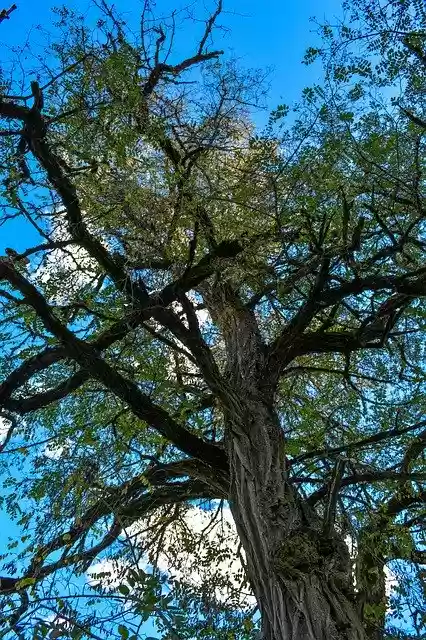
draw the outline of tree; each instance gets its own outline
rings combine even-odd
[[[4,631],[22,637],[128,637],[148,615],[157,616],[165,637],[254,638],[259,620],[264,640],[376,640],[399,635],[387,620],[386,570],[390,562],[400,585],[392,605],[398,615],[412,614],[412,633],[424,634],[424,525],[426,424],[424,418],[424,247],[424,57],[426,53],[423,5],[413,0],[386,5],[358,0],[350,26],[323,27],[326,48],[308,50],[307,61],[324,55],[327,72],[325,86],[307,89],[288,126],[286,106],[277,107],[265,132],[258,134],[250,120],[250,109],[262,96],[257,73],[243,72],[211,47],[212,33],[223,7],[221,1],[206,20],[194,50],[184,60],[173,59],[176,14],[167,23],[154,20],[145,2],[140,38],[104,3],[95,30],[66,8],[58,13],[65,38],[54,45],[58,65],[31,81],[31,93],[22,97],[15,66],[3,71],[0,113],[2,122],[3,224],[22,219],[36,240],[27,250],[8,249],[0,264],[2,319],[2,381],[0,399],[5,429],[1,460],[8,475],[3,503],[25,534],[11,544],[0,588],[4,598]],[[83,606],[84,591],[63,596],[62,576],[83,574],[106,553],[114,560],[118,585],[98,587]],[[223,581],[213,569],[217,560],[230,561],[226,534],[206,534],[223,511],[228,503],[238,538],[244,575]],[[190,584],[180,564],[181,555],[198,549],[208,570],[203,584]],[[210,523],[199,533],[187,529],[184,516],[201,504]],[[99,602],[124,602],[118,627],[114,610],[102,618]],[[237,599],[246,579],[257,606]],[[391,86],[393,105],[377,90]],[[10,470],[19,463],[25,473],[14,477]],[[168,562],[167,572],[158,558],[165,552]],[[53,621],[36,612],[55,611]]]

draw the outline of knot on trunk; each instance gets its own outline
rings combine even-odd
[[[325,536],[322,531],[307,527],[300,527],[290,532],[285,540],[281,542],[274,555],[275,565],[284,579],[307,578],[314,574],[327,582],[331,581],[341,590],[348,594],[353,594],[353,589],[349,553],[346,545],[335,536]]]
[[[322,558],[320,553],[318,540],[316,538],[316,532],[308,529],[295,529],[286,540],[282,541],[275,555],[275,562],[278,569],[285,574],[290,576],[301,573],[308,574],[312,573],[318,570],[322,563]]]

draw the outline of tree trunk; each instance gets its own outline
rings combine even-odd
[[[349,549],[336,532],[325,534],[321,520],[285,480],[285,460],[282,430],[273,411],[263,398],[247,399],[244,418],[227,416],[227,442],[231,471],[231,509],[246,556],[247,572],[258,603],[262,619],[263,640],[365,640],[367,636],[356,607]]]
[[[225,419],[225,439],[231,475],[230,504],[239,536],[245,552],[247,573],[261,613],[263,640],[371,640],[366,633],[355,592],[349,551],[343,539],[330,527],[324,527],[322,520],[286,480],[285,442],[282,428],[274,410],[275,372],[271,375],[270,364],[264,361],[265,351],[255,315],[240,299],[229,283],[218,280],[214,286],[201,290],[213,318],[223,333],[227,355],[226,375],[228,382],[223,408]]]

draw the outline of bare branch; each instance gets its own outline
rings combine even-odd
[[[215,11],[206,22],[206,26],[204,34],[200,42],[198,50],[197,55],[202,55],[203,50],[210,35],[212,31],[214,25],[218,17],[222,11],[223,5],[222,0],[218,0],[217,7]]]
[[[17,5],[16,4],[12,4],[9,9],[2,9],[0,12],[0,23],[10,18],[10,14],[15,10],[17,9]]]

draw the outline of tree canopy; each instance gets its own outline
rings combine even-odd
[[[324,82],[305,90],[296,106],[278,105],[261,131],[252,114],[265,95],[259,72],[246,70],[213,45],[223,2],[194,24],[193,52],[181,59],[175,55],[176,14],[158,19],[150,3],[145,1],[138,34],[102,0],[94,22],[66,8],[57,10],[57,37],[35,71],[13,59],[4,64],[0,81],[1,225],[15,227],[31,240],[25,250],[9,247],[0,259],[1,349],[1,508],[18,526],[2,557],[0,637],[140,638],[153,620],[162,639],[366,640],[426,637],[425,452],[426,204],[425,165],[426,11],[422,0],[354,0],[344,3],[344,22],[318,25],[324,46],[308,49],[304,63],[323,62]]]

